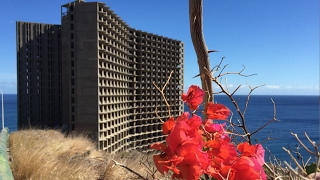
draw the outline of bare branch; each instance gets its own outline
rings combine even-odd
[[[233,92],[231,95],[232,97],[236,92],[241,86],[241,83]]]
[[[243,115],[245,115],[248,105],[250,97],[253,91],[258,88],[262,86],[263,86],[265,85],[260,85],[253,88],[248,84],[250,83],[247,83],[250,89],[250,91],[247,97],[247,98],[244,110],[243,111]]]
[[[301,179],[306,180],[310,180],[310,179],[300,175],[300,173],[299,173],[295,170],[285,161],[284,162],[284,163],[291,171],[292,172],[296,175],[300,177]]]
[[[114,165],[117,165],[124,168],[130,172],[136,175],[143,180],[146,180],[143,176],[133,170],[126,166],[112,159],[112,160],[114,163]]]
[[[218,65],[213,68],[213,69],[216,68],[215,72],[216,71],[218,71],[225,57],[222,57]]]
[[[218,78],[222,76],[224,76],[220,74],[224,71],[223,70],[229,65],[227,63],[220,71],[220,72],[216,78]]]
[[[290,151],[283,147],[282,147],[289,155],[293,161],[294,161],[297,166],[304,175],[307,175],[307,173],[304,168],[300,166],[300,165],[294,157]],[[289,167],[292,167],[288,164],[285,164]]]
[[[274,115],[273,119],[270,120],[265,124],[250,134],[252,135],[256,133],[271,123],[275,121],[279,121],[276,119],[276,105],[274,101],[273,100],[272,98],[271,100],[274,106]]]
[[[308,140],[313,146],[317,146],[315,142],[311,140],[306,132],[304,132],[305,135]]]
[[[227,75],[232,74],[236,74],[241,76],[246,77],[257,75],[258,74],[254,74],[246,75],[242,74],[242,73],[245,69],[245,67],[243,64],[243,69],[241,71],[237,72],[227,72],[223,74],[222,73],[222,72],[227,65],[225,65],[223,69],[221,71],[217,77],[217,78]]]
[[[158,114],[158,109],[157,111],[158,107],[156,105],[155,113],[156,115],[163,124],[164,122]]]
[[[306,151],[313,155],[317,156],[318,154],[313,152],[306,147],[304,143],[300,140],[297,134],[291,132],[291,136],[292,134],[303,147],[304,147]]]
[[[171,78],[173,71],[171,71],[169,76],[165,84],[161,90],[160,89],[155,83],[154,81],[153,84],[158,90],[161,94],[167,106],[168,110],[168,114],[169,118],[171,116],[170,107],[169,103],[168,103],[164,94],[164,90],[167,85],[169,82],[169,81]],[[163,122],[162,119],[161,121]]]

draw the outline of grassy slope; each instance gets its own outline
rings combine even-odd
[[[9,140],[11,163],[11,167],[15,180],[38,179],[55,180],[92,179],[138,179],[137,176],[119,166],[113,166],[112,158],[137,172],[144,177],[152,179],[145,169],[154,170],[153,165],[141,166],[141,162],[147,164],[151,162],[151,159],[141,153],[137,152],[110,154],[105,153],[101,151],[97,151],[95,145],[86,138],[79,136],[66,138],[63,134],[58,131],[50,130],[23,130],[10,134]]]

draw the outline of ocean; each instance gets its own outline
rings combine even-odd
[[[251,95],[250,97],[245,115],[246,124],[249,132],[253,132],[261,127],[268,122],[273,119],[274,115],[278,121],[274,121],[252,136],[253,143],[259,142],[266,148],[270,150],[271,154],[267,151],[265,153],[265,161],[273,160],[274,157],[280,160],[290,162],[290,158],[287,152],[282,149],[282,147],[295,151],[298,144],[299,144],[295,137],[290,134],[290,132],[297,134],[301,140],[310,150],[314,150],[303,133],[306,132],[311,139],[317,143],[320,143],[320,122],[319,117],[320,111],[319,104],[320,100],[319,96],[312,96],[268,95]],[[232,118],[235,123],[240,116],[237,114],[236,109],[227,95],[216,95],[213,100],[217,103],[223,104],[231,110],[233,114]],[[238,103],[240,111],[244,110],[247,98],[247,95],[235,95],[234,100]],[[307,153],[301,145],[299,152],[300,152],[305,162],[311,155]],[[298,154],[292,154],[297,158]],[[198,115],[201,115],[201,112],[197,112]]]
[[[253,140],[261,143],[266,148],[268,148],[275,157],[281,160],[289,161],[290,159],[287,153],[281,148],[283,147],[287,148],[290,147],[293,151],[298,144],[296,138],[289,133],[291,132],[296,133],[307,146],[307,147],[311,147],[304,134],[305,131],[312,140],[318,143],[320,142],[319,117],[319,100],[320,100],[319,96],[299,96],[267,95],[251,95],[245,116],[246,121],[249,132],[253,132],[266,123],[274,117],[274,105],[272,99],[275,103],[276,111],[276,118],[280,122],[273,122],[251,137]],[[8,127],[10,132],[17,131],[17,94],[4,94],[4,109],[5,127]],[[226,105],[233,113],[233,119],[235,120],[239,117],[237,114],[233,105],[228,97],[224,95],[216,95],[213,101]],[[245,107],[247,96],[243,95],[235,95],[234,98],[238,103],[241,110]],[[300,151],[304,160],[309,159],[309,154],[300,146]],[[269,156],[269,154],[266,150],[266,162],[273,156]],[[201,111],[197,113],[201,116]],[[186,105],[184,110],[187,110]]]

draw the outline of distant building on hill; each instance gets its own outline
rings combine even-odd
[[[78,0],[61,6],[61,25],[57,25],[25,22],[17,22],[17,65],[18,91],[18,128],[38,127],[43,128],[61,128],[70,132],[79,132],[87,134],[96,141],[99,149],[111,152],[122,151],[134,149],[148,149],[151,143],[164,140],[162,133],[159,117],[165,121],[168,117],[168,109],[157,89],[153,86],[153,82],[162,87],[173,70],[172,76],[165,90],[167,100],[170,105],[171,115],[177,116],[184,110],[181,98],[183,87],[183,69],[184,65],[183,58],[183,43],[180,41],[145,32],[131,28],[103,3],[95,2],[85,2]],[[158,117],[155,113],[157,107]]]

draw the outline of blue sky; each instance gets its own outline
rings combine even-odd
[[[283,0],[279,1],[273,0],[264,0],[254,1],[244,0],[232,1],[204,0],[203,15],[204,24],[203,24],[205,40],[209,49],[219,50],[219,52],[210,54],[211,67],[218,64],[223,56],[225,57],[224,64],[228,64],[226,71],[231,72],[240,71],[243,65],[247,66],[243,74],[259,74],[247,78],[235,75],[226,76],[231,91],[240,84],[244,86],[238,90],[238,94],[247,94],[249,90],[248,84],[253,87],[264,84],[266,85],[259,88],[252,94],[291,95],[319,95],[319,1]],[[200,78],[191,78],[198,73],[197,61],[190,36],[188,14],[188,0],[163,0],[159,1],[145,0],[101,0],[126,22],[131,27],[145,31],[183,41],[185,46],[185,90],[192,84],[200,84]],[[15,21],[21,21],[60,24],[60,6],[69,2],[68,0],[50,0],[46,1],[34,0],[11,0],[1,2],[0,21],[1,32],[0,37],[0,88],[5,93],[16,93],[16,54]]]

